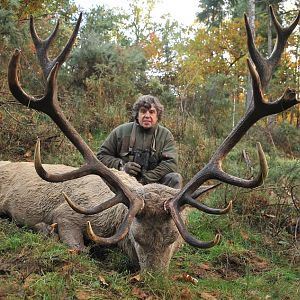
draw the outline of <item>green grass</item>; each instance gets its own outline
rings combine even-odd
[[[280,299],[294,300],[298,299],[300,290],[300,272],[299,261],[295,262],[288,254],[293,253],[299,257],[299,248],[293,242],[293,236],[285,236],[288,244],[282,245],[277,243],[280,237],[271,239],[267,236],[235,221],[232,216],[214,217],[192,212],[190,219],[189,230],[198,237],[205,240],[213,237],[216,229],[221,227],[223,235],[222,242],[214,248],[207,250],[199,250],[184,244],[178,253],[172,259],[169,274],[149,273],[140,276],[129,272],[128,266],[128,259],[120,250],[113,248],[105,249],[96,255],[89,252],[79,254],[70,252],[64,244],[55,240],[32,232],[25,228],[19,228],[13,223],[5,219],[0,219],[0,299],[159,299],[211,299],[232,299],[236,300],[245,299]]]

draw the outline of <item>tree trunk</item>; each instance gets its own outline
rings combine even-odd
[[[269,9],[267,6],[268,14],[268,32],[267,37],[268,35],[268,42],[267,40],[268,46],[268,56],[270,57],[272,53],[273,49],[272,36],[272,21]],[[268,116],[267,121],[268,127],[269,125],[269,129],[271,132],[274,127],[276,122],[276,116],[274,115],[270,116]],[[270,103],[272,100],[270,97],[269,99]],[[264,92],[266,92],[265,90]]]
[[[248,11],[249,25],[253,35],[253,38],[255,38],[255,0],[248,0]],[[251,77],[249,73],[248,78],[248,84],[246,100],[246,111],[248,110],[251,105],[253,96],[252,90],[252,86]]]

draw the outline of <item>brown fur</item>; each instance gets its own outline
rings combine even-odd
[[[64,199],[62,192],[64,191],[71,199],[82,207],[92,207],[110,198],[113,193],[99,176],[91,175],[82,178],[60,183],[50,183],[43,180],[36,174],[33,163],[25,162],[0,164],[0,215],[8,215],[19,224],[28,226],[42,232],[51,232],[51,224],[58,223],[58,232],[60,239],[73,248],[84,249],[84,238],[87,238],[86,229],[86,222],[90,221],[94,230],[97,235],[107,237],[113,235],[122,222],[128,210],[125,205],[119,204],[100,213],[90,216],[79,214],[72,210]],[[182,240],[170,215],[164,210],[163,203],[172,197],[179,191],[160,184],[151,184],[144,186],[139,183],[132,177],[123,172],[114,170],[126,185],[143,199],[145,203],[143,211],[135,218],[125,239],[117,244],[129,255],[131,262],[135,265],[139,264],[141,270],[167,269],[172,255],[181,244]],[[62,173],[74,169],[64,165],[44,165],[45,169],[52,173]],[[187,214],[183,213],[184,220]]]

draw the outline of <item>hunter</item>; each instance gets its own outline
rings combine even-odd
[[[182,184],[182,176],[177,172],[178,164],[178,156],[173,135],[169,130],[158,123],[161,119],[164,108],[157,97],[150,95],[142,95],[134,104],[132,110],[132,117],[133,121],[118,126],[110,133],[101,146],[97,155],[98,159],[105,165],[110,168],[114,168],[119,170],[123,170],[130,175],[136,177],[138,181],[143,184],[154,183],[160,183],[175,188],[181,188]]]

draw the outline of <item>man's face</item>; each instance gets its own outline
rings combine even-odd
[[[153,104],[152,104],[150,108],[142,107],[139,109],[138,116],[138,122],[143,128],[148,129],[156,125],[158,121],[158,118],[157,111]]]

